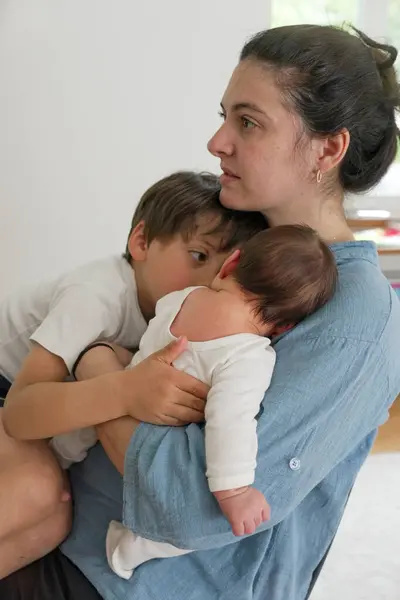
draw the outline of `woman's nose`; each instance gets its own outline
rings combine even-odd
[[[233,154],[234,147],[227,128],[226,123],[224,123],[209,141],[207,145],[208,151],[213,155],[217,157],[225,156],[229,156]]]

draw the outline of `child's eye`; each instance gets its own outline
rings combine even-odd
[[[254,122],[253,122],[249,119],[247,117],[243,116],[241,119],[243,128],[248,130],[253,128],[256,126]]]
[[[208,259],[208,255],[200,251],[189,251],[190,254],[196,262],[201,263],[205,263]]]

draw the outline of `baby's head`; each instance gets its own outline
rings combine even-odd
[[[246,310],[256,331],[263,335],[269,335],[274,331],[295,325],[327,303],[333,295],[337,280],[337,269],[335,259],[331,251],[314,230],[306,226],[298,225],[285,225],[271,228],[258,233],[227,259],[212,285],[213,289],[224,289],[243,299]]]
[[[159,181],[146,191],[140,201],[134,214],[124,257],[134,267],[140,305],[145,317],[149,319],[153,316],[156,303],[163,296],[173,291],[196,285],[210,285],[224,262],[231,252],[266,227],[266,221],[260,213],[233,211],[222,206],[219,201],[220,186],[218,177],[209,173],[197,173],[188,171],[175,173]]]

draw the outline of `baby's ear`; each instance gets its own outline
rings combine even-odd
[[[227,277],[232,274],[232,273],[236,268],[239,262],[240,258],[240,249],[236,249],[225,261],[222,266],[218,274],[221,280]]]
[[[284,333],[288,331],[294,327],[296,325],[294,324],[285,324],[287,325],[275,326],[274,327],[270,335],[269,336],[270,338],[275,337]]]
[[[133,260],[138,262],[143,261],[146,259],[148,247],[144,232],[144,221],[142,221],[136,225],[131,232],[128,242],[128,248]]]

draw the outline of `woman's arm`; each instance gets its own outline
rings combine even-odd
[[[377,372],[385,366],[378,360],[379,354],[368,344],[326,335],[323,339],[302,340],[292,344],[292,337],[283,338],[275,348],[281,348],[282,359],[277,352],[277,363],[270,387],[263,402],[263,412],[258,421],[258,451],[255,487],[263,493],[271,508],[271,519],[260,528],[270,528],[280,522],[298,506],[309,492],[323,480],[331,470],[355,449],[377,425],[384,413],[381,385],[376,386],[377,403],[371,402],[371,387]],[[141,536],[158,541],[167,542],[182,548],[206,549],[232,543],[236,539],[207,485],[204,437],[202,429],[195,425],[182,428],[158,428],[142,423],[131,440],[125,461],[124,482],[124,524]],[[338,369],[338,359],[345,356],[346,368]],[[137,497],[146,497],[146,503],[136,502]]]
[[[97,435],[107,455],[118,471],[123,475],[125,457],[131,438],[140,422],[132,417],[127,416],[97,425],[96,429]],[[81,380],[97,376],[101,373],[119,371],[123,369],[121,361],[125,361],[125,366],[130,363],[131,354],[122,348],[113,345],[115,352],[103,346],[97,346],[84,354],[76,369],[76,377]],[[184,419],[176,421],[176,425],[203,419],[204,401],[199,402],[196,396],[196,407],[194,413],[193,406],[187,406],[186,410],[182,411],[182,406],[171,407],[172,411],[170,417]],[[174,342],[152,357],[153,360],[169,365],[182,353],[186,346],[186,342],[184,338],[178,341]],[[194,385],[193,391],[207,393],[207,387],[193,379],[192,385]],[[162,399],[158,399],[161,404]]]

